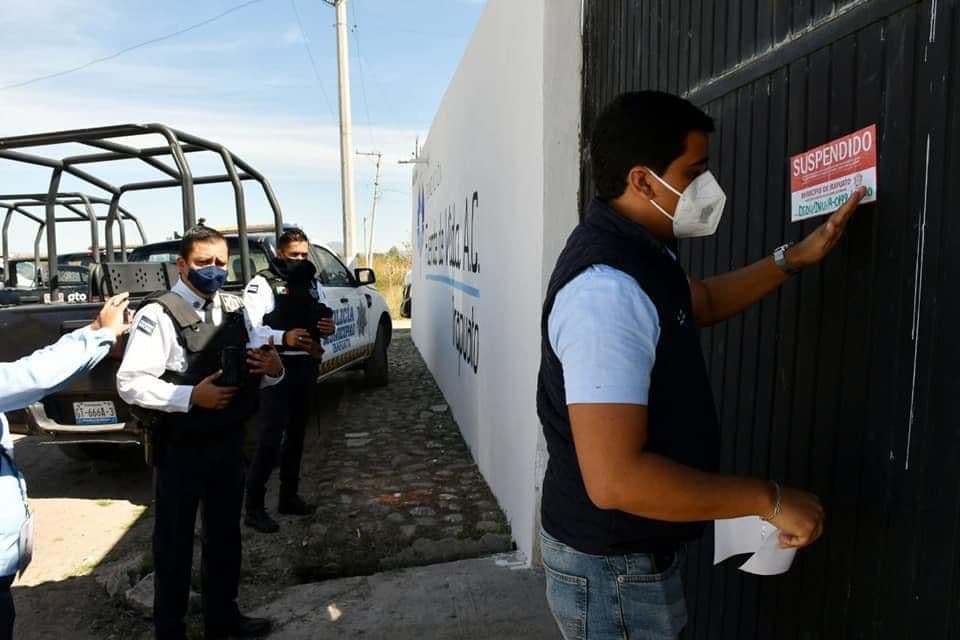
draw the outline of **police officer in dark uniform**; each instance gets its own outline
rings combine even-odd
[[[280,473],[279,514],[309,515],[315,512],[316,506],[305,501],[299,496],[299,479],[305,432],[322,352],[321,339],[335,332],[332,310],[323,303],[325,297],[321,284],[315,278],[316,268],[309,259],[309,240],[300,229],[289,229],[278,238],[277,257],[269,268],[258,273],[246,287],[243,300],[254,334],[264,341],[272,338],[279,347],[286,374],[282,382],[263,391],[263,428],[257,452],[249,470],[247,483],[245,524],[261,532],[270,533],[279,531],[279,525],[266,511],[264,503],[267,481],[279,458]]]
[[[169,291],[151,295],[133,319],[130,339],[118,375],[118,391],[152,435],[154,450],[156,509],[153,542],[155,586],[154,617],[156,638],[184,639],[190,584],[195,520],[198,506],[202,505],[202,596],[206,638],[249,637],[269,633],[271,621],[242,616],[236,604],[241,563],[240,512],[244,480],[244,422],[257,411],[258,387],[276,384],[283,376],[282,362],[272,344],[252,343],[241,298],[218,291],[226,281],[227,242],[219,232],[199,225],[183,235],[177,265],[181,280]]]

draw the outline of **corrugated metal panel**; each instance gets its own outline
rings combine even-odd
[[[960,396],[960,342],[953,337],[960,306],[954,291],[960,279],[960,220],[960,45],[960,9],[955,1],[859,0],[855,2],[760,0],[586,0],[583,129],[587,140],[597,111],[623,89],[657,88],[687,95],[717,119],[718,131],[711,139],[712,168],[729,194],[728,212],[716,237],[681,244],[682,259],[691,273],[704,278],[760,259],[785,240],[799,240],[824,219],[795,225],[788,221],[788,156],[874,122],[879,126],[879,205],[860,211],[836,252],[748,312],[704,334],[704,347],[724,428],[723,467],[727,471],[775,478],[819,493],[830,511],[826,537],[801,555],[789,575],[763,579],[741,573],[733,566],[711,568],[712,541],[691,549],[687,579],[691,619],[687,638],[804,638],[960,638],[960,433],[954,400]],[[590,198],[589,149],[583,149],[583,202]]]

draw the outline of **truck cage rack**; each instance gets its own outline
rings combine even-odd
[[[5,211],[2,229],[2,256],[4,265],[9,264],[9,225],[16,213],[37,223],[38,227],[34,241],[34,265],[37,270],[40,266],[40,244],[48,221],[30,210],[45,207],[49,194],[0,194],[0,211]],[[109,205],[111,200],[82,193],[57,193],[54,201],[55,205],[76,215],[65,217],[55,217],[55,223],[70,222],[90,222],[91,254],[93,262],[100,263],[100,248],[98,222],[106,222],[107,216],[97,214],[93,205]],[[140,220],[123,206],[118,206],[118,213],[121,259],[126,262],[127,239],[125,221],[134,222],[143,245],[148,241]],[[12,274],[7,274],[6,281],[10,284]]]
[[[64,173],[106,192],[109,209],[105,219],[105,250],[108,257],[114,256],[113,225],[122,216],[135,220],[119,206],[122,197],[126,192],[179,187],[181,191],[183,226],[185,231],[196,224],[194,186],[229,182],[233,186],[240,250],[242,277],[245,282],[250,279],[246,223],[246,211],[243,183],[250,180],[259,183],[271,208],[277,233],[283,228],[282,215],[279,204],[267,179],[259,172],[223,145],[156,123],[143,124],[127,124],[14,136],[0,137],[0,159],[23,164],[46,167],[52,170],[47,194],[25,194],[41,198],[20,198],[43,203],[45,207],[44,223],[46,232],[50,292],[54,295],[59,284],[56,261],[48,257],[57,255],[56,232],[56,207],[68,205],[60,201],[64,196],[78,198],[87,208],[86,219],[90,220],[90,212],[96,199],[87,197],[87,202],[79,193],[61,194],[60,182]],[[120,160],[138,160],[165,175],[164,179],[116,184],[106,181],[83,167]],[[196,152],[210,152],[220,156],[225,173],[195,175],[188,161],[188,155]],[[99,150],[93,153],[53,157],[28,152],[24,149],[70,143],[77,143]],[[159,146],[139,147],[121,143],[115,139],[153,134],[161,136],[166,144]],[[23,213],[21,208],[8,210],[8,219],[12,210]],[[121,245],[125,243],[121,222]],[[94,257],[99,263],[99,246]],[[71,208],[80,203],[69,201]],[[165,159],[172,159],[172,165]]]

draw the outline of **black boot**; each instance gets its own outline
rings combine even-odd
[[[268,634],[272,627],[272,621],[265,618],[254,618],[238,614],[236,618],[225,624],[205,627],[205,640],[220,640],[230,638],[262,637]]]
[[[304,516],[311,515],[317,511],[317,505],[306,502],[295,493],[291,496],[282,496],[279,501],[278,510],[279,514]]]
[[[248,486],[246,489],[244,524],[262,533],[274,533],[280,530],[279,524],[269,516],[265,510],[264,505],[265,492],[262,488],[258,489],[252,489]]]
[[[279,531],[280,527],[278,523],[269,516],[263,508],[252,510],[248,508],[245,513],[244,524],[262,533],[274,533]]]

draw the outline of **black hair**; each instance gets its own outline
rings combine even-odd
[[[221,232],[201,224],[192,227],[186,231],[181,239],[179,252],[181,257],[185,259],[189,258],[195,244],[201,242],[213,242],[222,241],[226,242],[226,238]]]
[[[676,95],[657,91],[637,91],[620,94],[604,109],[595,121],[590,144],[592,176],[598,197],[607,202],[622,195],[626,189],[628,173],[636,166],[642,165],[662,175],[673,161],[685,152],[686,138],[691,131],[714,132],[714,123],[712,118],[690,102]]]
[[[309,242],[309,241],[305,233],[299,228],[291,228],[284,231],[279,237],[277,243],[277,250],[283,250],[292,243],[297,242]]]

